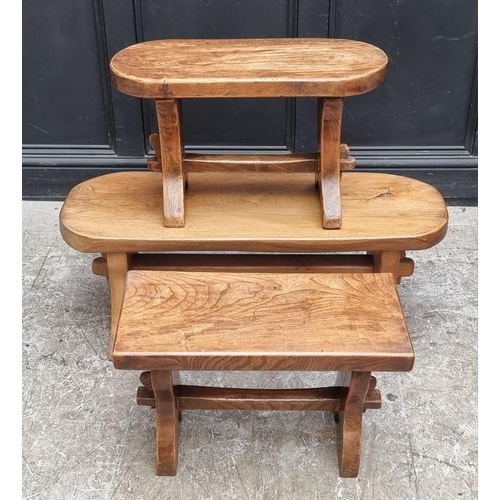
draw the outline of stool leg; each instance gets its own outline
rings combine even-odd
[[[340,158],[340,143],[343,102],[343,98],[326,98],[319,101],[321,104],[320,117],[319,160],[320,166],[318,180],[322,210],[323,224],[324,229],[333,229],[340,228],[342,219],[341,208],[340,179],[341,181]]]
[[[175,476],[177,471],[177,439],[178,431],[176,403],[173,381],[172,372],[168,371],[153,370],[151,373],[151,380],[154,393],[156,406],[156,465],[157,475],[171,476]]]
[[[350,374],[350,382],[345,404],[344,411],[340,412],[340,430],[341,434],[339,452],[339,468],[341,477],[355,477],[358,475],[361,453],[362,425],[362,418],[364,401],[367,394],[370,382],[370,372],[363,372],[355,371]],[[349,373],[345,373],[345,378],[348,378]]]
[[[163,182],[163,198],[164,226],[169,227],[184,227],[185,223],[185,210],[184,194],[185,184],[183,168],[183,157],[184,153],[181,135],[181,117],[179,100],[175,99],[158,99],[156,102],[156,107],[159,131]]]
[[[399,278],[399,267],[401,259],[404,258],[404,252],[398,251],[382,251],[372,252],[374,263],[374,273],[392,273],[397,281]]]
[[[110,289],[111,303],[111,331],[108,352],[108,359],[112,361],[112,356],[118,323],[122,305],[125,286],[125,281],[127,272],[131,265],[132,253],[113,253],[106,254],[106,258],[108,277]]]

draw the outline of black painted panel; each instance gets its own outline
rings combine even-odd
[[[108,137],[100,69],[94,6],[93,2],[69,2],[65,0],[52,0],[48,3],[35,0],[24,0],[23,5],[23,76],[23,144],[57,144],[102,145],[108,144]]]
[[[357,39],[372,43],[385,51],[390,58],[387,80],[382,86],[367,94],[347,99],[344,114],[343,140],[353,145],[374,146],[464,146],[476,63],[477,43],[477,4],[468,0],[421,0],[417,1],[393,0],[378,2],[371,0],[337,0],[332,2],[336,7],[336,15],[332,25],[335,37]]]
[[[27,199],[60,199],[73,186],[85,178],[105,172],[134,168],[145,169],[146,137],[155,127],[156,118],[151,105],[110,88],[107,63],[110,57],[123,47],[144,39],[171,37],[219,38],[258,37],[341,37],[365,40],[383,48],[390,56],[387,82],[373,92],[346,100],[342,139],[348,142],[361,170],[388,171],[419,178],[437,186],[448,200],[475,200],[477,196],[477,87],[475,80],[477,57],[477,3],[466,0],[388,0],[384,2],[368,0],[98,0],[80,2],[23,0],[23,144],[30,145],[23,151],[23,196]],[[232,100],[184,101],[186,144],[208,149],[213,146],[228,151],[235,147],[317,151],[317,108],[315,99],[281,100]]]
[[[121,156],[133,155],[144,156],[145,150],[144,132],[141,100],[123,93],[114,88],[111,84],[109,77],[109,62],[112,56],[124,48],[137,42],[136,31],[136,21],[133,1],[113,0],[97,0],[102,6],[102,17],[105,30],[105,54],[104,58],[106,65],[105,71],[108,78],[107,83],[111,95],[113,118],[113,127],[112,146],[115,152]]]
[[[141,10],[138,19],[142,18],[141,28],[144,40],[168,38],[246,38],[287,37],[296,20],[293,14],[297,3],[277,0],[242,0],[235,2],[223,2],[212,0],[155,0],[140,2]],[[245,147],[264,146],[286,147],[289,123],[287,121],[287,99],[184,99],[182,107],[184,141],[187,146],[241,146]],[[149,104],[149,118],[152,130],[156,130],[156,119],[153,105]]]
[[[295,109],[296,109],[295,124],[294,151],[298,153],[307,152],[316,152],[318,149],[318,102],[316,98],[301,98],[296,100]],[[330,0],[299,0],[299,6],[297,30],[297,36],[301,38],[327,38],[329,33]]]
[[[195,100],[185,99],[182,104],[184,140],[186,146],[213,146],[223,148],[229,146],[260,147],[264,146],[280,148],[286,146],[287,108],[285,99],[203,99]]]

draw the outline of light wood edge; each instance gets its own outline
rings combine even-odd
[[[172,80],[167,85],[156,80],[140,79],[124,75],[115,68],[112,58],[110,65],[111,82],[115,88],[125,94],[139,98],[166,99],[198,98],[202,97],[213,98],[237,98],[268,97],[279,98],[310,97],[327,98],[355,96],[370,92],[385,82],[387,71],[387,65],[373,71],[365,73],[362,77],[343,78],[343,85],[349,89],[339,91],[338,84],[319,80],[303,79],[299,80],[291,79],[284,79],[276,82],[271,79],[258,82],[241,80],[237,85],[232,81],[219,78],[206,79],[202,83],[196,84]]]
[[[95,237],[83,231],[78,232],[69,226],[65,212],[65,206],[69,204],[78,191],[84,190],[93,179],[89,179],[72,188],[65,200],[59,214],[59,225],[62,238],[71,248],[84,253],[135,252],[142,251],[146,252],[167,251],[189,251],[193,249],[189,241],[159,240],[147,242],[139,238],[135,240],[130,240],[125,244],[119,237],[96,241]],[[252,240],[251,242],[238,240],[208,240],[203,242],[203,250],[210,251],[248,251],[250,245],[255,252],[282,252],[291,253],[301,251],[314,253],[319,252],[327,252],[332,251],[331,234],[327,231],[323,239],[305,239],[299,242],[280,239],[269,239],[264,241]],[[374,251],[391,249],[404,251],[423,250],[433,247],[445,237],[447,233],[449,218],[443,199],[443,223],[430,232],[425,233],[413,234],[410,243],[407,237],[386,238],[382,241],[376,241],[368,242],[364,239],[350,240],[335,243],[335,251]],[[108,179],[111,183],[116,176],[128,177],[132,172],[115,172],[100,176],[100,179]],[[434,187],[415,179],[411,179],[412,182],[424,184],[442,198],[441,193]],[[345,172],[344,175],[371,175],[371,172]],[[155,172],[145,171],[140,175],[159,175]],[[391,177],[401,177],[395,174],[376,174]]]

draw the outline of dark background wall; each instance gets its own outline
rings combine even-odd
[[[389,56],[388,76],[384,84],[370,93],[345,99],[342,142],[347,142],[357,160],[357,168],[398,173],[421,179],[436,186],[451,204],[477,204],[477,3],[466,0],[387,0],[381,3],[370,0],[119,0],[90,0],[82,2],[23,0],[23,199],[63,199],[73,186],[84,179],[117,170],[146,168],[146,156],[151,153],[147,138],[157,127],[152,103],[121,94],[111,87],[108,68],[110,58],[123,47],[140,41],[165,38],[333,37],[364,40],[383,49]],[[317,146],[316,103],[314,99],[200,99],[183,101],[184,136],[187,150],[220,152],[237,151],[313,152]]]

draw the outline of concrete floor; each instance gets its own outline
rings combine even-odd
[[[338,478],[338,437],[332,414],[316,412],[185,412],[180,431],[178,476],[157,478],[155,471],[154,411],[134,403],[139,372],[117,371],[106,358],[109,318],[109,293],[105,279],[92,275],[90,267],[94,255],[78,253],[66,245],[60,236],[58,222],[61,202],[23,202],[23,499],[156,499],[336,499],[389,500],[476,499],[478,490],[477,385],[477,214],[477,207],[449,207],[450,223],[447,238],[430,250],[408,253],[416,261],[415,274],[400,285],[400,292],[416,354],[414,371],[404,374],[376,374],[383,397],[383,409],[366,412],[364,419],[362,460],[358,479]],[[294,387],[333,384],[335,374],[315,373],[187,373],[183,374],[183,382],[258,387]]]

